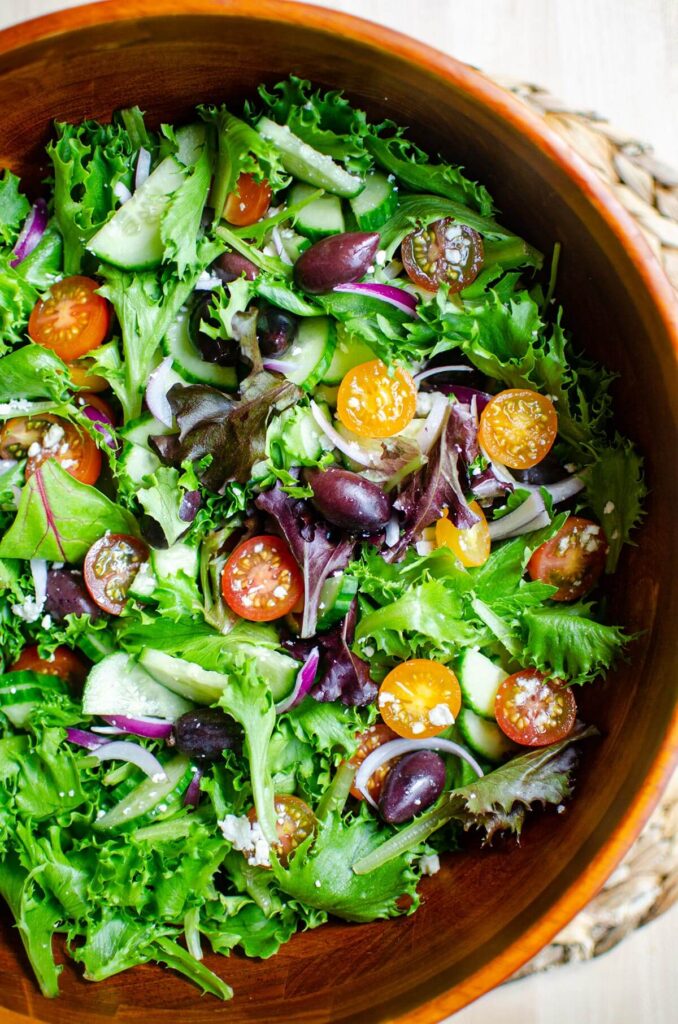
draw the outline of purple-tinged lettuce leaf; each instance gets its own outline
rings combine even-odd
[[[276,522],[302,572],[304,583],[305,600],[301,633],[302,638],[311,637],[315,633],[321,587],[326,579],[334,573],[345,568],[349,561],[356,543],[355,538],[341,533],[317,515],[308,501],[291,497],[283,489],[278,481],[273,488],[259,495],[255,503],[259,509],[269,514]]]
[[[458,402],[452,405],[448,425],[449,440],[456,448],[460,456],[467,475],[470,488],[475,498],[489,499],[501,496],[506,492],[512,490],[512,484],[499,480],[491,464],[480,471],[473,469],[481,455],[478,437],[478,422],[471,405]]]

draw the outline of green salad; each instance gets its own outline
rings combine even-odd
[[[47,151],[51,172],[36,199],[8,169],[0,177],[0,883],[43,995],[58,995],[57,933],[89,981],[100,981],[148,960],[164,963],[219,999],[233,995],[215,953],[269,958],[299,930],[318,927],[333,916],[360,923],[417,911],[421,876],[438,871],[441,853],[521,829],[528,809],[549,805],[559,811],[570,795],[579,742],[597,731],[576,714],[581,685],[601,678],[632,639],[606,616],[601,581],[613,572],[643,509],[642,459],[614,425],[610,374],[580,355],[554,299],[559,246],[547,258],[503,225],[488,192],[443,158],[420,150],[393,121],[373,124],[339,92],[324,92],[293,76],[232,111],[227,105],[198,107],[191,123],[150,129],[138,107],[117,112],[111,122],[56,123]]]

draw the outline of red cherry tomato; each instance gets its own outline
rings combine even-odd
[[[107,334],[110,323],[110,303],[96,292],[100,285],[88,277],[74,276],[63,279],[50,287],[49,292],[38,301],[30,315],[28,330],[29,335],[34,342],[53,351],[65,361],[72,361],[102,344]]]
[[[282,865],[287,866],[292,852],[317,830],[317,820],[311,808],[301,799],[291,795],[284,794],[275,796],[276,829],[279,841],[272,846]],[[248,813],[247,818],[253,823],[257,821],[256,809],[252,808]]]
[[[459,292],[474,281],[483,265],[484,253],[482,238],[475,230],[448,217],[438,220],[407,235],[401,245],[401,257],[404,268],[413,283],[426,290],[435,292],[443,282],[452,293]]]
[[[120,615],[124,609],[127,592],[142,563],[148,560],[149,550],[144,542],[132,536],[119,534],[106,534],[91,546],[85,557],[83,569],[86,587],[95,603],[106,612],[113,615]]]
[[[304,593],[303,581],[300,570],[287,545],[282,539],[274,536],[263,535],[250,538],[236,547],[225,564],[222,576],[222,593],[229,608],[241,617],[250,621],[271,621],[287,614],[293,610]]]
[[[94,484],[101,473],[102,456],[95,442],[86,431],[60,417],[47,413],[31,417],[19,417],[6,421],[0,430],[0,458],[27,458],[25,473],[27,479],[49,459],[54,459],[74,478],[86,484]]]
[[[528,571],[531,578],[558,587],[557,592],[550,599],[558,601],[571,601],[584,596],[596,585],[605,567],[608,546],[606,537],[600,525],[588,519],[572,516],[565,523],[555,537],[541,545],[532,555],[528,564]]]
[[[518,744],[534,747],[544,746],[561,740],[571,732],[576,720],[576,702],[572,690],[561,681],[547,678],[543,673],[528,667],[508,677],[500,685],[495,700],[495,712],[497,723],[506,736]]]
[[[267,179],[257,182],[250,173],[242,173],[239,177],[235,190],[228,195],[224,208],[223,218],[233,225],[242,226],[251,225],[262,218],[269,208],[271,197],[271,190]]]
[[[357,769],[371,752],[383,744],[399,738],[397,734],[383,722],[378,722],[369,727],[360,737],[360,745],[349,761],[349,764]],[[367,788],[374,801],[378,801],[385,778],[391,765],[385,764],[372,774],[367,784]],[[350,792],[357,800],[364,800],[362,793],[352,785]]]
[[[80,658],[66,646],[58,646],[49,660],[39,657],[37,645],[24,648],[16,662],[8,668],[8,672],[25,671],[31,671],[42,674],[54,675],[70,683],[81,684],[87,676],[88,669]]]

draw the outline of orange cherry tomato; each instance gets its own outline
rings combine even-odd
[[[269,208],[271,197],[271,189],[267,180],[256,181],[250,173],[241,173],[234,191],[229,194],[225,203],[223,215],[225,220],[234,225],[241,226],[251,225],[262,218]]]
[[[377,359],[359,365],[350,370],[341,381],[337,397],[337,414],[342,424],[348,429],[362,437],[380,438],[393,436],[405,428],[415,418],[417,391],[411,375],[405,370],[398,368],[390,370],[382,361]]]
[[[556,601],[571,601],[584,596],[596,585],[605,567],[608,545],[604,531],[600,525],[588,519],[571,516],[556,535],[536,549],[527,565],[530,578],[558,587],[557,592],[550,597]]]
[[[561,740],[571,732],[576,720],[576,703],[573,691],[560,680],[549,679],[542,673],[532,668],[527,668],[507,677],[500,685],[495,700],[495,717],[500,728],[513,742],[532,747],[544,746]]]
[[[276,828],[279,842],[273,844],[273,848],[282,865],[287,866],[292,852],[317,830],[317,820],[311,808],[301,799],[292,795],[283,794],[275,796]],[[252,808],[247,816],[252,824],[257,821],[256,809]]]
[[[285,541],[275,536],[264,535],[250,538],[236,547],[225,564],[222,575],[222,593],[229,608],[242,618],[251,621],[271,621],[284,616],[293,610],[304,593],[303,579],[300,570]]]
[[[528,469],[539,463],[549,452],[557,436],[558,420],[554,404],[548,397],[527,389],[509,389],[494,396],[481,413],[478,435],[480,443],[490,457],[513,469]]]
[[[435,539],[437,547],[446,546],[451,549],[465,567],[475,567],[483,565],[490,556],[491,544],[489,529],[484,513],[476,500],[469,503],[470,509],[480,517],[479,522],[469,528],[459,529],[451,521],[446,510],[441,518],[435,523]]]
[[[96,604],[104,611],[113,615],[120,615],[124,609],[128,590],[141,565],[149,559],[149,549],[144,542],[132,536],[120,534],[106,534],[90,547],[85,557],[83,568],[84,581],[90,595]]]
[[[79,389],[85,389],[90,392],[101,392],[109,389],[109,384],[105,377],[99,375],[92,372],[93,360],[84,358],[75,362],[68,364],[69,377],[72,387]]]
[[[350,759],[349,764],[357,769],[371,752],[386,743],[398,738],[397,734],[383,722],[379,722],[372,725],[358,737],[360,741],[359,747]],[[385,778],[391,765],[384,764],[372,774],[367,784],[367,789],[374,801],[378,801]],[[357,800],[364,800],[362,793],[352,785],[350,792]]]
[[[34,342],[53,351],[65,361],[72,361],[102,344],[107,334],[110,323],[110,303],[96,291],[101,285],[88,277],[72,276],[52,285],[49,292],[37,302],[30,316],[28,328],[29,335]]]
[[[401,737],[412,739],[423,739],[438,735],[453,723],[461,707],[461,691],[456,676],[447,666],[435,661],[423,659],[412,659],[397,666],[385,678],[381,685],[378,698],[379,711],[386,724]]]
[[[54,459],[74,478],[86,484],[94,484],[98,478],[101,470],[102,456],[95,442],[86,431],[60,417],[47,413],[29,417],[19,417],[6,421],[0,431],[0,458],[27,458],[25,473],[27,479],[49,459]]]
[[[46,659],[39,657],[37,645],[24,648],[17,660],[7,671],[11,672],[22,671],[31,671],[42,674],[54,675],[70,683],[81,684],[88,674],[88,669],[80,658],[66,646],[60,646],[56,648],[51,658]]]

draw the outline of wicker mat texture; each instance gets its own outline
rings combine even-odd
[[[659,916],[678,900],[678,777],[676,773],[646,827],[626,857],[597,896],[554,940],[513,977],[518,978],[564,963],[590,959],[603,953],[621,941],[628,933]],[[637,222],[673,285],[678,291],[678,171],[655,158],[651,146],[631,138],[593,112],[574,110],[540,87],[495,78],[496,83],[509,90],[539,115],[590,164]]]

